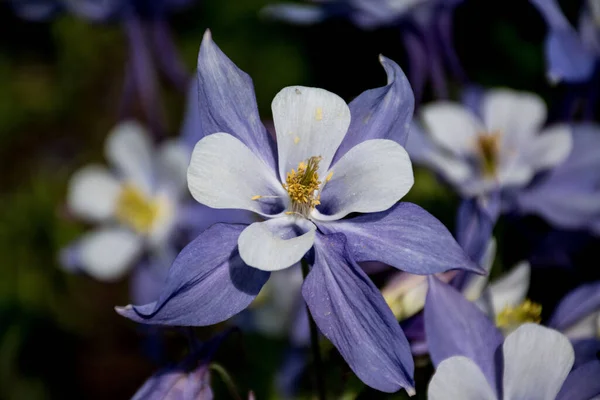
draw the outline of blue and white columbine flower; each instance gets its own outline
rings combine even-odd
[[[585,82],[591,79],[600,59],[600,3],[596,0],[586,0],[579,19],[578,31],[576,31],[562,12],[556,0],[530,0],[533,5],[537,7],[548,25],[548,32],[545,45],[547,68],[547,73],[550,80],[555,82],[562,81],[573,83]]]
[[[467,300],[455,289],[434,278],[430,278],[425,313],[425,325],[431,358],[437,369],[429,385],[428,398],[434,400],[438,399],[489,400],[497,399],[516,400],[591,400],[600,394],[600,382],[596,377],[600,375],[600,360],[595,359],[572,369],[575,358],[573,347],[567,337],[557,331],[534,324],[525,324],[504,338],[500,330],[472,303]]]
[[[417,126],[411,133],[407,147],[413,159],[431,167],[441,174],[463,197],[486,196],[497,190],[521,188],[527,185],[537,172],[549,169],[563,162],[570,153],[572,145],[571,131],[567,125],[557,125],[542,129],[546,116],[546,105],[537,95],[505,89],[489,90],[483,97],[477,112],[459,104],[448,102],[438,102],[425,106],[421,113],[424,133]]]
[[[288,268],[304,258],[313,266],[302,287],[302,294],[320,331],[332,341],[353,370],[366,384],[383,391],[392,392],[403,388],[413,393],[413,362],[408,343],[391,311],[379,291],[356,262],[377,260],[414,273],[427,274],[455,268],[479,270],[466,256],[447,230],[438,220],[416,205],[396,202],[411,188],[413,179],[410,161],[401,144],[405,141],[413,105],[410,88],[400,68],[390,60],[382,57],[381,61],[388,74],[388,86],[366,91],[348,105],[336,95],[325,90],[298,86],[285,88],[276,95],[272,105],[277,145],[260,121],[250,78],[233,64],[214,43],[208,31],[201,46],[198,61],[199,114],[204,136],[196,145],[188,171],[188,187],[197,201],[214,208],[239,208],[253,211],[266,220],[248,225],[216,224],[209,228],[182,251],[171,267],[164,291],[157,302],[117,309],[120,313],[136,321],[153,324],[202,326],[218,323],[245,309],[256,296],[273,271]],[[353,213],[367,213],[344,219]]]
[[[91,232],[87,233],[65,252],[64,261],[72,267],[78,267],[98,280],[114,280],[122,277],[146,250],[161,258],[173,253],[169,243],[170,236],[176,223],[178,201],[186,192],[186,169],[189,158],[184,148],[173,142],[166,142],[155,152],[149,135],[141,125],[132,121],[119,123],[108,135],[105,149],[106,157],[111,164],[112,171],[101,165],[89,165],[76,172],[70,180],[67,202],[69,209],[74,215],[100,226]],[[172,259],[167,258],[163,264],[168,265]]]

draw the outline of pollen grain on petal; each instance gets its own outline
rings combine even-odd
[[[315,118],[317,121],[321,121],[323,118],[323,111],[321,107],[317,107],[315,113]]]

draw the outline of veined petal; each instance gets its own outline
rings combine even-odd
[[[387,210],[407,193],[414,183],[414,179],[411,162],[404,148],[392,140],[375,139],[362,142],[351,149],[331,169],[327,175],[332,177],[324,186],[321,196],[321,204],[313,214],[316,219],[329,221],[340,219],[353,212],[369,213]]]
[[[346,135],[335,155],[333,163],[337,162],[353,147],[364,141],[374,139],[387,139],[395,141],[404,147],[406,143],[414,108],[414,96],[410,85],[401,68],[392,60],[380,55],[379,59],[387,75],[387,85],[383,87],[367,90],[354,99],[349,105],[351,116],[351,122]]]
[[[153,185],[153,147],[148,133],[142,125],[135,121],[126,121],[118,124],[109,134],[106,141],[105,149],[106,157],[116,168],[124,180],[134,184],[148,194],[151,192]]]
[[[67,203],[70,210],[79,217],[92,221],[99,221],[106,220],[112,217],[114,212],[117,200],[121,190],[121,183],[105,168],[100,166],[90,165],[79,170],[71,177],[67,197]]]
[[[573,347],[565,336],[554,330],[535,324],[525,324],[512,333],[508,335],[503,345],[504,363],[503,386],[505,399],[554,400],[562,386],[573,364],[574,358]]]
[[[571,134],[571,129],[566,125],[557,125],[545,130],[539,135],[534,138],[526,152],[526,162],[535,169],[544,169],[553,167],[561,163],[567,158],[571,151],[573,146],[573,142]]]
[[[143,242],[142,238],[128,230],[120,228],[114,228],[106,227],[85,235],[80,241],[78,245],[79,260],[82,269],[91,276],[96,279],[104,281],[112,281],[120,278],[127,273],[135,260],[141,253]]]
[[[198,202],[213,208],[220,208],[243,209],[253,211],[262,215],[272,215],[282,212],[287,198],[287,194],[273,172],[264,162],[253,154],[251,150],[238,139],[226,133],[216,133],[205,137],[199,141],[194,149],[188,171],[188,183],[191,194]]]
[[[362,270],[349,255],[345,246],[346,238],[342,235],[319,236],[315,244],[315,262],[303,285],[302,294],[319,329],[336,347],[357,376],[368,385],[383,392],[394,392],[404,387],[409,394],[414,394],[414,384],[413,377],[414,365],[408,342],[395,318],[378,290]]]
[[[256,222],[247,227],[241,234],[238,240],[240,255],[246,264],[264,271],[274,271],[289,267],[298,262],[312,247],[315,239],[316,227],[308,220],[292,216],[284,216],[261,222]]]
[[[428,399],[433,400],[446,400],[450,399],[471,400],[497,400],[496,395],[490,386],[485,377],[479,368],[473,361],[466,357],[460,356],[455,356],[442,361],[438,366],[432,378],[428,388]]]
[[[494,315],[497,315],[507,306],[515,307],[524,301],[529,290],[531,270],[530,265],[526,260],[518,264],[509,272],[500,278],[490,283],[488,287],[489,295]]]
[[[557,400],[592,400],[600,395],[600,379],[597,378],[600,376],[600,360],[593,360],[577,368],[568,375],[556,399]]]
[[[425,327],[430,355],[434,365],[438,365],[447,358],[458,355],[465,356],[473,361],[483,373],[492,388],[498,388],[497,380],[498,374],[495,358],[496,351],[503,342],[503,335],[489,318],[481,312],[477,306],[466,299],[451,286],[440,281],[434,277],[428,277],[429,288],[424,311]]]
[[[512,159],[522,151],[523,146],[527,146],[541,128],[546,119],[546,105],[540,97],[532,93],[520,92],[508,89],[495,89],[487,92],[483,98],[482,110],[483,118],[487,132],[500,134],[500,154],[501,162],[506,158]]]
[[[245,226],[218,223],[209,228],[183,249],[170,268],[166,284],[158,301],[144,305],[120,307],[116,309],[118,313],[137,322],[152,324],[183,326],[204,326],[222,322],[246,308],[254,299],[271,274],[248,266],[243,262],[237,250],[237,238]]]
[[[251,78],[234,64],[219,48],[212,39],[211,31],[207,30],[204,35],[200,48],[197,67],[199,116],[200,128],[199,138],[219,132],[229,132],[242,142],[275,171],[277,165],[274,143],[260,120]]]
[[[445,226],[438,220],[422,208],[412,203],[400,202],[384,212],[365,214],[353,218],[331,222],[315,221],[324,233],[343,233],[348,239],[348,249],[353,257],[357,262],[368,261],[380,261],[407,272],[420,275],[441,272],[451,269],[462,269],[482,273],[481,269],[467,257]]]
[[[582,285],[568,293],[561,301],[556,308],[548,324],[549,327],[563,331],[574,325],[583,318],[593,313],[600,312],[600,281],[594,283]]]
[[[319,166],[319,175],[325,177],[334,155],[346,133],[350,122],[350,110],[344,100],[335,94],[322,89],[298,86],[283,88],[274,98],[272,104],[273,120],[277,138],[277,144],[279,159],[279,172],[281,181],[285,182],[287,173],[293,169],[297,169],[300,162],[304,162],[311,157],[318,156],[322,157]]]
[[[469,110],[460,105],[445,101],[440,101],[423,107],[421,113],[424,128],[431,136],[434,141],[445,149],[453,153],[458,156],[471,156],[476,154],[476,139],[479,132],[483,132],[485,128],[475,115]]]

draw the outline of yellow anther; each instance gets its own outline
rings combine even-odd
[[[330,171],[326,177],[325,182],[329,182],[331,179],[333,175],[333,171]]]
[[[518,306],[507,306],[496,316],[496,325],[502,329],[512,331],[522,324],[530,322],[535,323],[539,323],[541,320],[541,316],[542,306],[529,300],[526,300]]]
[[[294,144],[298,144],[300,141],[300,139],[297,135],[295,138],[294,136],[293,142],[294,140]]]
[[[252,196],[251,199],[252,200],[254,201],[262,198],[262,196],[260,195],[254,195],[256,196]]]
[[[482,160],[483,174],[487,177],[495,177],[499,160],[500,132],[491,134],[485,133],[478,134],[476,141],[477,147]]]
[[[305,216],[316,206],[320,204],[320,193],[319,193],[321,182],[318,175],[318,167],[322,157],[317,156],[309,158],[306,162],[299,162],[297,169],[287,173],[286,182],[283,186],[287,191],[292,203],[292,213],[298,213]]]
[[[147,197],[140,189],[133,185],[127,184],[122,189],[117,201],[115,214],[117,220],[123,224],[128,226],[138,233],[145,234],[149,233],[152,229],[154,223],[160,211],[160,203]]]
[[[317,107],[315,113],[315,118],[317,121],[321,121],[323,118],[323,111],[321,107]]]

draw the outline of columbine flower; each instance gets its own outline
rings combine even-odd
[[[184,149],[173,142],[166,142],[155,153],[147,132],[137,122],[127,121],[119,124],[110,132],[106,142],[106,157],[112,165],[113,171],[98,165],[89,165],[76,172],[70,180],[68,195],[68,207],[73,214],[89,222],[101,225],[80,239],[68,252],[70,261],[95,278],[102,280],[114,280],[124,275],[146,248],[158,258],[166,257],[163,266],[173,260],[168,256],[171,251],[168,240],[175,224],[177,213],[176,206],[180,198],[185,192],[185,176],[188,158]]]
[[[555,0],[530,0],[543,16],[549,28],[545,46],[548,78],[555,82],[563,80],[570,83],[587,82],[592,76],[596,68],[596,64],[600,58],[600,4],[595,0],[587,0],[580,15],[578,32],[572,27]]]
[[[540,98],[533,94],[518,92],[506,89],[498,89],[487,92],[483,97],[478,114],[459,104],[448,102],[437,102],[424,107],[421,114],[423,125],[426,135],[416,127],[411,133],[407,147],[413,158],[437,171],[465,197],[486,196],[497,190],[521,188],[528,184],[537,172],[554,167],[566,159],[571,150],[572,142],[570,129],[565,125],[557,125],[541,130],[546,117],[546,106]]]
[[[543,176],[527,188],[516,193],[514,197],[514,207],[522,213],[532,213],[541,215],[553,224],[569,229],[588,229],[600,235],[600,176],[597,172],[600,168],[600,154],[597,150],[600,146],[600,125],[591,123],[573,124],[573,150],[566,160]]]
[[[398,26],[401,30],[405,48],[409,56],[409,75],[416,99],[420,99],[428,79],[430,78],[436,97],[447,98],[447,91],[444,68],[448,67],[456,79],[463,81],[467,79],[453,46],[453,34],[452,21],[454,7],[463,0],[326,0],[312,2],[317,4],[275,4],[266,7],[262,12],[266,16],[304,25],[319,23],[327,19],[344,16],[363,29],[372,29],[383,26]]]
[[[250,78],[236,67],[216,46],[208,31],[202,43],[198,60],[198,83],[201,126],[205,137],[196,145],[188,171],[188,183],[195,200],[215,208],[240,208],[253,211],[267,220],[249,225],[216,224],[209,228],[182,251],[171,267],[165,289],[158,302],[117,309],[120,313],[136,321],[153,324],[202,326],[222,321],[246,308],[256,296],[272,271],[287,268],[304,258],[313,266],[302,287],[302,294],[321,332],[332,341],[357,375],[367,384],[382,391],[413,390],[413,363],[408,344],[396,320],[377,289],[355,262],[375,260],[415,273],[427,274],[455,268],[478,269],[465,255],[444,226],[417,205],[396,202],[409,190],[413,180],[410,162],[400,142],[404,142],[414,102],[408,84],[398,65],[382,56],[381,61],[388,74],[388,86],[366,91],[348,106],[341,98],[325,90],[298,86],[285,88],[273,100],[272,107],[277,139],[276,145],[260,121]],[[346,219],[341,219],[356,212],[367,213]]]
[[[533,324],[525,324],[504,338],[501,333],[487,317],[472,303],[451,287],[434,278],[430,278],[425,313],[425,325],[431,358],[437,369],[429,385],[428,399],[461,399],[465,400],[498,399],[516,400],[527,399],[589,400],[600,394],[600,380],[593,378],[600,374],[600,361],[596,359],[573,369],[574,355],[573,347],[567,337],[554,330]]]

